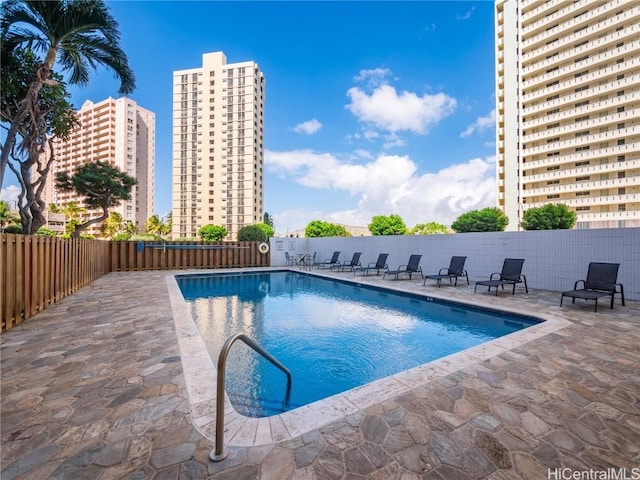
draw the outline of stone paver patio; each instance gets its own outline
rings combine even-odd
[[[283,441],[252,447],[231,446],[228,459],[216,464],[207,459],[213,444],[192,421],[198,416],[188,392],[166,280],[167,272],[110,273],[1,336],[1,479],[15,479],[299,479],[491,479],[495,480],[565,478],[570,473],[616,469],[614,474],[640,475],[640,302],[630,301],[609,311],[605,301],[596,314],[591,302],[559,307],[559,293],[540,291],[492,296],[483,291],[473,295],[473,286],[443,287],[439,289],[416,280],[383,281],[378,276],[358,280],[483,305],[534,311],[565,319],[566,326],[451,371],[300,436],[285,433]],[[352,278],[349,274],[335,274],[341,278]]]

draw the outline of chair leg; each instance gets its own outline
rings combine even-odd
[[[596,296],[595,301],[595,305],[594,312],[598,312],[597,311],[598,298]]]
[[[561,300],[560,305],[562,308],[563,302],[564,295],[561,295]]]
[[[614,307],[614,298],[615,292],[612,292],[611,296],[611,300],[610,309],[613,309]]]

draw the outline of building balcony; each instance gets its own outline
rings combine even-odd
[[[640,219],[640,210],[629,210],[627,211],[599,212],[597,213],[587,213],[577,212],[577,222],[600,221],[610,221],[633,220]]]
[[[613,124],[621,122],[632,121],[640,117],[640,108],[635,109],[595,118],[576,123],[572,123],[559,127],[545,130],[527,135],[524,135],[524,142],[529,142],[543,140],[547,138],[565,135],[570,135],[582,130],[602,127],[609,124]],[[614,126],[611,131],[616,128]]]
[[[587,74],[576,77],[572,75],[589,68],[587,66],[613,59],[615,52],[609,51],[604,53],[577,63],[523,82],[523,90],[536,89],[532,92],[523,94],[523,102],[529,102],[540,97],[545,97],[551,94],[565,90],[574,88],[583,84],[592,82],[603,78],[637,70],[640,65],[640,57],[630,58],[621,63],[617,63],[608,67],[592,70]],[[640,41],[614,49],[631,54],[636,53],[640,47]],[[542,88],[536,86],[543,85],[551,80],[560,80],[558,84],[550,87]]]
[[[593,108],[588,108],[591,104],[576,108],[572,104],[588,99],[592,99],[616,92],[625,89],[637,86],[640,79],[640,74],[636,74],[617,80],[612,81],[594,88],[571,94],[562,96],[556,99],[548,101],[544,101],[535,105],[526,106],[523,110],[523,115],[528,116],[555,108],[570,105],[572,112],[583,114],[582,112],[589,110],[593,111]],[[597,103],[600,105],[605,104],[610,101],[619,105],[623,105],[628,102],[636,99],[637,90],[629,94],[621,95],[620,97],[604,100]]]
[[[619,178],[603,180],[580,182],[562,185],[555,185],[538,188],[528,189],[521,190],[520,194],[522,198],[529,198],[543,195],[576,193],[574,192],[594,191],[606,189],[628,188],[640,185],[640,177],[628,177],[624,178]]]
[[[530,34],[534,31],[547,25],[553,22],[569,16],[573,17],[577,11],[586,5],[594,4],[592,0],[579,0],[563,8],[558,9],[555,13],[549,14],[539,19],[529,23],[528,20],[535,17],[537,15],[531,15],[532,12],[539,9],[540,7],[529,12],[523,16],[523,24],[522,33],[523,37]],[[551,9],[548,7],[549,3],[554,3],[553,7],[565,5],[567,3],[553,2],[547,2],[545,11]]]
[[[561,4],[564,0],[549,0],[534,8],[524,13],[522,17],[523,22],[526,22],[532,18],[551,10]],[[522,2],[522,11],[525,11],[528,6],[536,3],[535,0],[529,1],[526,0]]]
[[[569,148],[574,148],[578,146],[599,144],[605,141],[614,141],[640,134],[640,125],[611,130],[606,132],[599,132],[594,134],[561,140],[560,141],[523,149],[523,154],[528,156],[531,155],[548,153],[548,152],[561,150]]]
[[[548,115],[526,121],[523,128],[528,129],[541,126],[552,123],[556,123],[560,121],[572,118],[577,116],[581,116],[596,112],[629,104],[640,100],[640,91],[636,91],[625,95],[616,96],[609,99],[590,104],[577,108],[567,110],[552,115]],[[599,96],[620,88],[616,80],[615,84],[611,84],[603,85],[585,92],[580,92],[581,95],[590,97],[593,95],[585,95],[589,92],[592,92]]]
[[[628,194],[624,195],[607,195],[591,197],[585,197],[570,199],[562,199],[561,202],[571,208],[590,206],[614,205],[621,204],[637,203],[640,202],[640,194]],[[549,201],[538,202],[526,203],[526,208],[536,208],[541,207],[549,203]],[[609,214],[614,212],[605,212]]]
[[[628,144],[588,150],[537,160],[525,162],[520,167],[525,171],[538,168],[544,168],[551,166],[602,158],[612,156],[629,155],[640,151],[640,143],[628,143]]]
[[[603,37],[590,41],[586,44],[567,50],[560,54],[549,59],[545,58],[537,62],[528,64],[523,68],[522,73],[525,77],[539,70],[545,70],[551,66],[562,63],[567,62],[588,52],[596,52],[610,44],[625,42],[638,35],[638,26],[628,26],[622,30],[611,33]],[[552,51],[562,47],[560,40],[554,47]],[[523,59],[531,58],[532,53],[523,56]]]
[[[619,162],[615,162],[604,164],[588,165],[561,170],[554,170],[537,174],[533,174],[529,175],[525,174],[522,181],[525,185],[534,183],[552,180],[572,179],[575,177],[588,176],[615,173],[632,169],[636,169],[640,167],[640,159],[633,159]],[[529,171],[528,167],[527,169],[523,169],[524,172]]]
[[[595,8],[576,18],[561,22],[556,27],[546,30],[522,41],[523,50],[533,46],[538,43],[545,43],[551,38],[557,36],[572,36],[567,32],[585,23],[594,21],[599,17],[615,12],[626,6],[632,6],[637,4],[637,0],[611,0]],[[596,28],[589,34],[598,33],[604,30],[610,26],[611,22],[616,24],[620,22],[619,16],[613,16],[592,26]],[[630,15],[623,17],[625,21],[630,20],[633,16],[637,14],[640,8],[636,6],[628,11]]]
[[[522,57],[523,65],[535,60],[540,57],[544,57],[551,52],[554,52],[570,46],[577,42],[594,37],[594,41],[603,33],[620,23],[619,17],[612,17],[573,34],[565,36],[557,41],[549,44],[545,44],[532,50],[523,53]],[[623,14],[626,22],[633,24],[640,15],[640,8],[633,8]],[[621,38],[637,31],[637,27],[631,26],[620,31]]]

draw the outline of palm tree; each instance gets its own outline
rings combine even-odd
[[[79,220],[82,214],[88,210],[76,202],[70,202],[59,208],[60,212],[64,214],[67,218],[72,219]]]
[[[111,238],[115,235],[121,232],[125,229],[125,222],[121,214],[117,212],[111,212],[109,216],[103,223],[102,228],[103,234],[107,237]]]
[[[157,214],[153,214],[147,221],[145,227],[148,234],[156,235],[159,234],[162,226],[162,222]]]
[[[68,84],[87,85],[90,72],[100,66],[110,69],[120,81],[119,94],[131,93],[135,87],[135,76],[121,47],[118,25],[103,0],[7,0],[1,4],[0,29],[2,48],[9,52],[22,46],[44,53],[45,57],[35,74],[26,96],[22,101],[12,121],[3,145],[0,160],[0,181],[1,185],[10,153],[14,147],[19,126],[27,120],[35,125],[42,123],[43,114],[39,108],[38,95],[43,85],[55,83],[52,77],[55,61],[59,61],[61,71],[70,73]],[[24,138],[26,144],[37,142],[43,138]],[[42,129],[36,127],[31,130],[41,134]]]

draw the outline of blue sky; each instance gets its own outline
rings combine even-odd
[[[121,28],[122,45],[137,76],[137,90],[129,97],[156,114],[156,213],[164,215],[171,210],[171,127],[172,71],[200,66],[203,52],[224,51],[229,63],[254,60],[265,74],[265,210],[273,216],[278,233],[302,228],[312,219],[366,226],[373,215],[399,213],[409,226],[434,220],[448,225],[462,212],[495,205],[494,49],[493,2],[442,1],[438,2],[296,2],[118,1],[108,3]],[[84,88],[70,87],[73,103],[78,109],[87,98],[95,102],[117,95],[118,85],[109,72],[99,71]],[[1,195],[6,199],[15,193],[15,180],[8,175]]]

